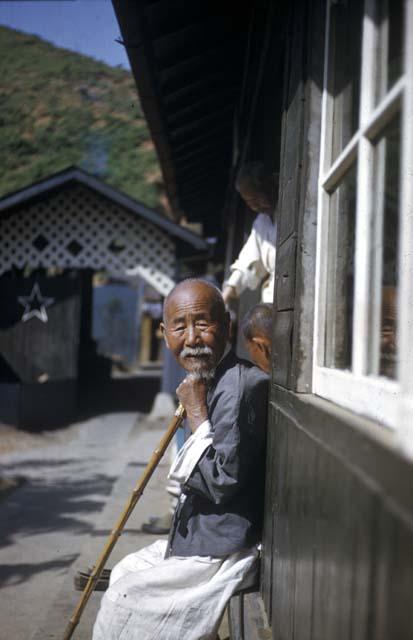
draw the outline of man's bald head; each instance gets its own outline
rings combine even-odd
[[[210,283],[199,279],[188,279],[178,284],[165,299],[163,321],[161,327],[167,346],[173,353],[180,364],[189,372],[212,371],[216,366],[223,354],[229,333],[229,318],[220,290]]]
[[[163,307],[163,319],[166,323],[166,314],[168,305],[177,297],[188,297],[193,300],[197,296],[202,295],[210,299],[210,303],[219,315],[225,320],[226,310],[221,291],[213,284],[199,278],[188,278],[177,284],[170,292],[165,299]]]

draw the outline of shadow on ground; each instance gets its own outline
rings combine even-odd
[[[0,548],[13,544],[16,537],[37,535],[67,530],[71,534],[75,533],[84,534],[93,531],[93,525],[85,516],[99,512],[105,504],[103,497],[108,495],[111,491],[116,477],[98,473],[87,478],[54,480],[51,482],[40,477],[28,481],[20,490],[13,493],[1,506],[0,531]],[[71,459],[59,461],[43,461],[41,465],[68,465]],[[19,465],[12,464],[14,469]],[[30,464],[30,460],[22,465]],[[37,460],[32,462],[38,464]]]
[[[71,566],[78,556],[78,554],[74,554],[72,555],[68,555],[58,560],[53,560],[45,562],[36,563],[6,564],[2,564],[0,568],[0,588],[6,585],[8,586],[21,584],[23,583],[32,576],[43,572],[54,571],[59,568],[62,569],[62,573],[66,573],[69,566]]]
[[[4,387],[3,398],[0,394],[0,422],[27,432],[35,432],[65,428],[71,424],[109,413],[127,413],[132,412],[147,413],[151,410],[154,399],[160,388],[160,377],[139,375],[120,379],[108,378],[77,381],[72,380],[53,382],[46,382],[42,384],[24,384],[8,385],[13,389],[6,392]]]

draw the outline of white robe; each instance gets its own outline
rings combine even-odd
[[[215,640],[225,608],[231,596],[241,588],[252,586],[256,579],[258,551],[247,550],[233,554],[226,558],[218,558],[194,556],[188,557],[171,557],[164,559],[167,541],[159,540],[151,545],[123,559],[113,570],[111,585],[103,597],[101,607],[93,630],[93,640]]]
[[[273,302],[276,250],[276,227],[268,214],[259,213],[254,222],[251,232],[237,259],[230,267],[231,274],[224,284],[234,287],[238,297],[246,288],[257,289],[263,281],[260,298],[262,302],[269,303]]]
[[[243,550],[223,558],[216,558],[209,556],[165,557],[167,541],[158,540],[153,544],[127,556],[112,569],[109,588],[103,596],[100,610],[93,631],[93,640],[215,640],[226,605],[233,594],[240,589],[252,586],[257,579],[258,563],[258,552],[256,548]],[[210,441],[209,422],[205,421],[187,441],[172,466],[170,476],[182,483],[186,480]]]

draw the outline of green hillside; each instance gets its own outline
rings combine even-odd
[[[76,165],[103,179],[108,183],[151,206],[162,209],[165,202],[157,159],[139,103],[135,86],[131,74],[119,68],[113,68],[84,56],[55,47],[37,37],[0,27],[0,66],[1,70],[0,97],[0,196],[26,186],[72,165]]]

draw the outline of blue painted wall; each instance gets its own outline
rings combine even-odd
[[[138,353],[139,324],[138,319],[138,304],[139,296],[137,290],[128,285],[116,284],[110,284],[94,287],[93,300],[92,334],[97,343],[97,352],[108,357],[118,356],[127,363],[132,363],[136,360]]]

